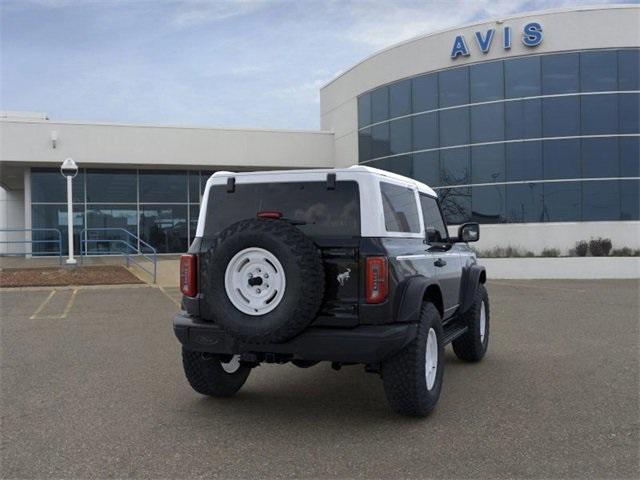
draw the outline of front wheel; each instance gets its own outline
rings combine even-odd
[[[452,342],[453,349],[457,357],[462,360],[469,362],[478,362],[483,358],[488,348],[490,325],[490,315],[488,294],[484,284],[479,284],[476,290],[472,306],[463,315],[462,319],[464,323],[468,328],[467,332]]]
[[[234,395],[244,384],[252,368],[240,362],[239,356],[235,355],[230,358],[222,358],[218,356],[188,350],[183,347],[182,352],[183,365],[186,377],[192,387],[195,391],[204,395],[216,397],[228,397]]]
[[[443,332],[440,313],[432,303],[424,302],[422,309],[417,334],[414,340],[401,351],[382,363],[382,377],[386,396],[391,408],[400,414],[419,417],[425,416],[433,410],[439,398],[443,379],[444,357]]]

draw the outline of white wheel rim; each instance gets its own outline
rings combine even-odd
[[[480,311],[480,339],[481,343],[484,343],[484,341],[486,330],[486,317],[485,306],[484,301],[482,301]]]
[[[231,374],[236,372],[240,367],[240,355],[233,355],[229,362],[223,363],[225,362],[221,362],[222,367],[225,372]]]
[[[227,295],[234,306],[243,313],[254,316],[264,315],[275,309],[280,303],[284,295],[286,284],[285,273],[279,260],[270,252],[261,248],[251,247],[238,252],[231,260],[226,268],[224,281]]]
[[[426,345],[425,364],[425,372],[427,389],[431,390],[435,383],[437,373],[438,361],[438,342],[436,333],[433,328],[429,329]]]

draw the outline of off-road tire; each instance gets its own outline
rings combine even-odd
[[[315,319],[324,297],[325,275],[319,251],[315,244],[297,228],[286,221],[271,219],[251,219],[234,223],[216,236],[210,249],[201,256],[200,264],[203,299],[203,318],[211,320],[239,341],[258,344],[283,342],[300,333]],[[276,308],[264,315],[252,316],[238,310],[230,300],[224,286],[225,271],[231,259],[240,251],[252,247],[262,248],[274,255],[282,265],[286,278],[285,294]]]
[[[195,391],[201,394],[214,397],[228,397],[234,395],[244,384],[252,368],[241,364],[239,368],[235,372],[231,373],[226,372],[222,366],[220,357],[217,356],[189,350],[183,348],[182,352],[183,366],[187,380]]]
[[[462,360],[468,362],[478,362],[483,358],[488,348],[490,328],[490,315],[489,300],[485,285],[481,283],[477,286],[472,305],[468,311],[463,314],[462,321],[466,324],[468,328],[467,332],[453,341],[452,346],[457,357]],[[480,323],[481,308],[483,301],[485,308],[485,331],[484,340],[481,340],[480,329]]]
[[[394,411],[403,415],[419,417],[425,416],[431,412],[439,399],[443,378],[444,356],[443,333],[440,314],[436,307],[430,302],[424,302],[422,308],[416,336],[413,341],[397,354],[383,362],[381,371],[385,393],[389,404]],[[437,338],[438,358],[435,381],[431,389],[427,388],[425,365],[426,346],[429,329],[434,329]]]

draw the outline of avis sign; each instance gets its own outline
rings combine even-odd
[[[540,23],[532,22],[527,24],[523,27],[521,40],[524,45],[528,47],[536,47],[542,42],[543,38],[542,27]],[[496,30],[492,28],[484,32],[479,31],[475,32],[474,37],[477,45],[481,52],[485,54],[489,52],[495,36]],[[455,59],[461,56],[466,57],[471,54],[464,35],[460,34],[455,37],[451,53],[451,58]],[[511,27],[505,26],[502,30],[502,48],[506,50],[510,50],[512,43],[512,31]]]

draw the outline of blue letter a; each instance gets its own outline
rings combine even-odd
[[[451,54],[451,58],[454,59],[460,55],[464,56],[468,56],[469,52],[463,35],[459,35],[455,38]]]
[[[488,53],[494,35],[495,29],[488,29],[485,36],[484,39],[481,32],[476,32],[475,35],[478,45],[480,49],[483,53]]]

